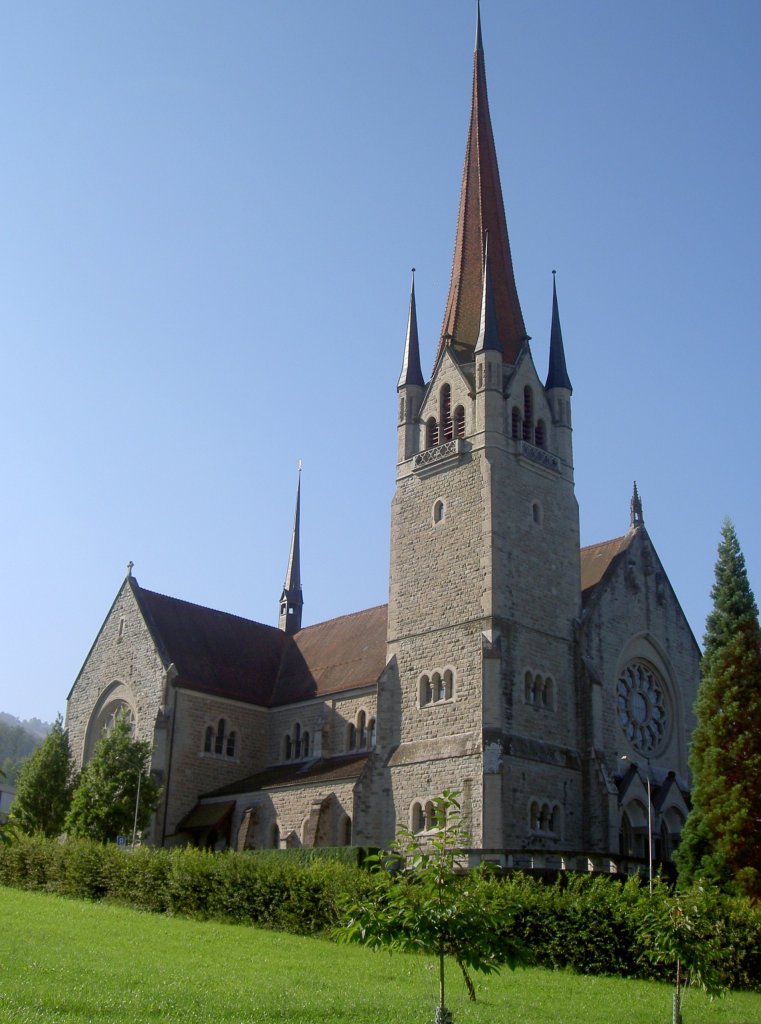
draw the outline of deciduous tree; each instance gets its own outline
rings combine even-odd
[[[91,838],[101,842],[113,841],[120,835],[131,835],[136,824],[138,834],[144,829],[158,803],[159,787],[149,772],[151,749],[149,742],[133,740],[130,726],[126,718],[120,716],[96,745],[92,758],[84,767],[66,821],[66,830],[74,836]]]
[[[721,883],[733,882],[754,898],[761,898],[761,634],[756,603],[748,581],[744,559],[732,524],[727,520],[723,525],[712,591],[713,607],[707,619],[700,684],[696,706],[697,724],[691,743],[692,807],[676,857],[682,882],[704,876]]]
[[[424,952],[436,957],[438,964],[439,996],[435,1024],[451,1024],[452,1016],[445,1004],[444,958],[451,956],[461,969],[470,998],[475,1000],[475,990],[470,971],[489,973],[498,971],[504,964],[512,968],[528,960],[528,953],[522,943],[509,935],[509,922],[503,908],[499,919],[479,897],[469,878],[460,871],[461,852],[471,846],[471,837],[461,823],[458,793],[447,791],[433,801],[432,826],[420,835],[403,826],[389,852],[371,859],[379,870],[376,888],[365,899],[347,901],[345,926],[338,932],[339,941],[356,941],[375,949]]]

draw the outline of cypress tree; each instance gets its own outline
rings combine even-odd
[[[732,524],[728,519],[723,525],[712,591],[713,609],[707,618],[700,684],[696,706],[697,724],[690,747],[690,765],[693,777],[692,806],[676,856],[681,881],[703,876],[724,884],[736,885],[754,898],[761,898],[761,634],[756,603],[748,581],[744,559]]]
[[[41,833],[49,837],[58,836],[63,830],[65,817],[69,808],[76,779],[74,764],[60,714],[56,719],[50,732],[42,743],[22,766],[16,784],[16,795],[10,811],[15,826],[21,831],[27,833]]]

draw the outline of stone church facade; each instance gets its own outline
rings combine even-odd
[[[138,737],[153,743],[153,770],[162,785],[162,802],[146,837],[154,844],[191,842],[218,847],[385,845],[402,823],[423,834],[434,827],[431,801],[445,789],[459,790],[476,858],[487,857],[513,866],[620,869],[646,859],[649,832],[655,858],[668,861],[687,813],[689,739],[699,672],[699,649],[645,527],[635,484],[626,534],[581,550],[573,470],[572,395],[554,283],[549,365],[544,384],[534,364],[516,289],[487,96],[480,19],[474,57],[472,103],[449,295],[435,365],[426,381],[420,363],[413,279],[398,396],[396,490],[391,511],[389,604],[302,628],[299,497],[277,628],[144,590],[129,571],[69,694],[67,722],[73,753],[81,765],[116,713],[128,714]]]

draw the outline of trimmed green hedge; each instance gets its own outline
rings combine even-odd
[[[0,845],[0,885],[39,890],[90,900],[105,899],[143,910],[260,925],[299,934],[325,933],[340,927],[343,902],[347,896],[358,901],[374,887],[388,885],[388,876],[360,869],[358,850],[326,851],[259,851],[211,853],[190,848],[126,850],[85,840],[61,841],[22,836],[14,843]],[[569,873],[551,885],[535,877],[516,873],[504,876],[475,873],[462,880],[491,908],[502,909],[513,935],[524,941],[539,966],[572,970],[579,973],[663,978],[662,970],[649,962],[638,938],[638,926],[649,895],[636,879],[623,884],[613,879]],[[721,973],[730,987],[761,990],[761,906],[752,907],[747,900],[710,893],[710,913],[721,936]]]

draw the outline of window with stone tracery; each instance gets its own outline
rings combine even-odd
[[[235,730],[229,730],[225,718],[220,718],[215,726],[207,725],[204,731],[203,752],[219,757],[235,758],[237,752],[237,734]]]
[[[556,710],[555,684],[552,678],[527,670],[524,676],[524,703],[531,706],[547,710]]]
[[[436,670],[430,674],[426,673],[421,676],[418,685],[418,701],[420,708],[451,701],[454,696],[455,682],[453,670],[448,668],[442,671]]]

